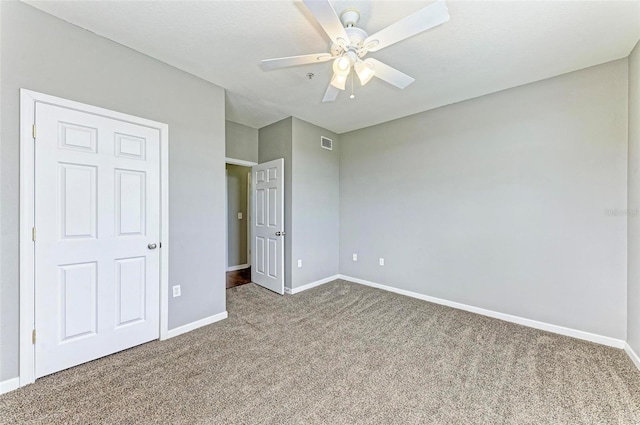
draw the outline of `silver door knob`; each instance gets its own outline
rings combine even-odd
[[[149,243],[151,244],[148,244],[148,249],[152,250],[157,248],[157,244],[153,243]]]
[[[284,231],[279,231],[274,234],[277,236],[285,236],[286,234],[286,232]]]

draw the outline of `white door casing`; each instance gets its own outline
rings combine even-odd
[[[168,277],[168,127],[164,124],[21,89],[21,279],[20,386],[25,385],[42,376],[167,335]],[[31,328],[37,332],[34,345],[31,340]],[[27,134],[30,123],[35,123],[32,134]]]
[[[252,187],[251,180],[252,172],[248,172],[247,175],[247,215],[246,219],[247,225],[247,262],[251,265],[252,260],[251,255],[252,227],[252,223],[251,219],[253,215],[252,212]]]
[[[253,204],[252,218],[251,271],[252,281],[279,294],[284,294],[284,239],[285,235],[284,218],[284,158],[271,161],[252,167]]]

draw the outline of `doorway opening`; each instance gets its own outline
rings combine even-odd
[[[227,273],[242,270],[250,274],[250,278],[244,278],[243,283],[251,282],[282,295],[284,294],[284,243],[285,231],[284,200],[285,196],[284,185],[284,159],[280,158],[258,164],[226,157],[226,209],[227,225],[225,229]],[[240,211],[244,199],[246,199],[246,211]],[[243,182],[245,174],[247,178],[246,186]],[[246,260],[241,260],[246,251]],[[246,187],[246,195],[241,191]],[[246,241],[246,249],[242,244]],[[237,177],[233,176],[237,171]]]
[[[227,220],[226,227],[227,231],[226,262],[226,285],[227,289],[251,282],[251,217],[251,168],[244,165],[226,163],[226,202]]]

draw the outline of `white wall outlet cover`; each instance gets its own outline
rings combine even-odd
[[[297,262],[297,265],[300,269],[302,266],[302,261],[300,258]]]
[[[237,215],[238,219],[240,219],[240,221],[243,217],[243,216],[242,212],[238,212]]]
[[[352,256],[353,261],[358,261],[358,257],[357,254],[354,253]]]
[[[380,266],[384,266],[384,258],[379,258],[379,264]]]
[[[176,285],[172,287],[173,293],[173,297],[177,297],[181,296],[181,287],[180,285]]]

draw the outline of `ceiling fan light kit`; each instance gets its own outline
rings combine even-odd
[[[363,61],[358,59],[354,65],[354,69],[360,81],[362,86],[366,85],[373,77],[375,73],[375,67],[371,61],[368,59]]]
[[[348,74],[350,70],[351,66],[351,61],[349,57],[347,56],[343,56],[339,57],[334,61],[333,66],[334,73],[341,74]]]
[[[347,76],[349,74],[340,74],[334,73],[330,83],[333,86],[341,90],[345,90],[346,86],[346,82]]]
[[[370,36],[363,29],[356,27],[361,15],[357,9],[346,9],[338,16],[329,0],[304,0],[304,4],[314,16],[332,42],[330,49],[331,53],[322,53],[263,60],[261,65],[264,70],[268,70],[333,60],[333,75],[322,101],[331,102],[335,100],[340,90],[345,90],[347,77],[354,71],[363,86],[369,82],[374,76],[401,89],[416,81],[411,77],[373,58],[361,59],[370,52],[375,52],[412,36],[442,24],[449,20],[448,10],[443,0],[439,0]]]

